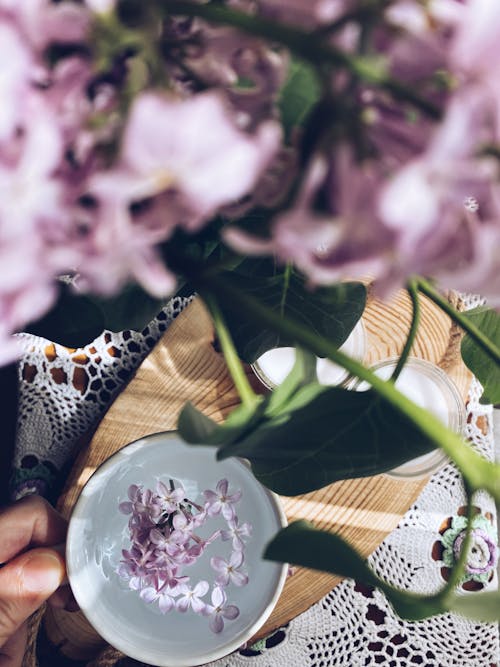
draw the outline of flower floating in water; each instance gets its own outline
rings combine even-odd
[[[228,494],[228,480],[222,479],[217,484],[216,491],[208,490],[204,491],[205,502],[203,507],[187,497],[182,485],[169,481],[169,486],[159,480],[154,491],[132,484],[128,490],[128,501],[119,503],[119,509],[122,514],[130,515],[128,526],[131,545],[129,549],[124,549],[117,572],[128,584],[131,589],[137,591],[144,602],[158,604],[160,611],[164,614],[173,610],[184,613],[190,609],[195,613],[210,617],[209,628],[218,634],[224,627],[224,619],[233,620],[240,614],[237,606],[228,603],[225,589],[232,584],[239,587],[248,584],[248,575],[241,570],[244,560],[244,540],[251,535],[251,525],[247,523],[239,524],[235,506],[241,499],[241,491]],[[211,604],[202,600],[210,589],[210,583],[204,580],[192,583],[189,576],[183,574],[184,567],[197,562],[209,546],[217,542],[227,542],[231,540],[232,549],[227,560],[216,554],[211,556],[210,563],[217,576],[212,586]],[[219,515],[227,525],[224,529],[217,528],[207,537],[202,537],[199,530]]]

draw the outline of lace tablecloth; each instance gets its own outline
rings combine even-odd
[[[61,483],[79,448],[82,436],[96,424],[116,394],[188,301],[174,298],[154,321],[142,332],[105,333],[85,348],[72,351],[43,339],[21,333],[25,353],[19,365],[20,396],[17,439],[11,492],[14,499],[30,493],[39,493],[53,500],[59,492]],[[213,663],[211,667],[353,667],[368,665],[442,667],[498,667],[500,662],[499,633],[497,624],[479,624],[455,615],[447,614],[420,622],[405,622],[396,618],[382,593],[345,579],[319,602],[269,638]],[[433,476],[412,508],[369,559],[374,569],[388,581],[408,590],[430,593],[442,586],[453,558],[452,541],[464,527],[465,496],[460,474],[449,464]],[[474,380],[468,405],[467,437],[487,458],[494,458],[491,407],[479,405],[481,386]],[[476,521],[479,528],[497,539],[495,505],[485,493],[476,495]],[[496,568],[485,568],[462,587],[469,591],[494,588],[498,585]]]

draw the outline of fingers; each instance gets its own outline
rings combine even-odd
[[[5,563],[22,551],[31,546],[50,546],[64,542],[66,534],[67,524],[66,520],[42,498],[37,496],[31,496],[22,499],[0,512],[0,563]]]
[[[38,607],[54,593],[61,584],[65,576],[65,568],[63,559],[56,551],[46,548],[37,548],[24,553],[7,563],[0,571],[0,646],[6,645],[10,637],[16,633],[30,615],[35,612]]]

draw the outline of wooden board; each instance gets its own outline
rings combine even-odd
[[[180,409],[188,399],[209,417],[221,421],[240,402],[222,356],[213,347],[214,335],[210,319],[201,301],[195,300],[174,322],[106,414],[90,443],[77,460],[59,502],[59,508],[65,516],[69,515],[81,489],[98,465],[126,444],[145,435],[175,428]],[[381,475],[375,477],[342,481],[303,496],[281,499],[288,519],[307,518],[323,529],[338,531],[365,556],[371,554],[389,532],[395,529],[400,519],[416,499],[427,480],[401,481]],[[422,298],[421,326],[411,354],[444,367],[457,384],[465,400],[471,377],[461,361],[457,345],[457,337],[448,317],[427,299]],[[400,292],[389,305],[370,299],[363,316],[368,342],[365,363],[369,364],[399,354],[406,338],[411,318],[411,306],[406,293]],[[328,575],[299,568],[287,581],[275,611],[257,636],[261,636],[287,622],[324,596],[340,579]],[[46,629],[52,642],[73,659],[89,659],[104,642],[82,615],[52,610],[46,614]],[[249,368],[248,374],[254,387],[264,390]]]

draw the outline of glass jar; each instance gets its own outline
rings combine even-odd
[[[452,379],[442,370],[431,362],[411,356],[407,361],[396,382],[396,387],[404,394],[418,405],[428,410],[441,420],[447,427],[459,434],[463,433],[466,417],[465,404],[459,391]],[[415,458],[383,474],[396,479],[415,479],[425,477],[435,472],[445,465],[449,460],[443,450],[438,448],[428,453]],[[388,380],[391,376],[398,361],[398,358],[390,358],[376,364],[370,369],[381,379]],[[356,381],[350,387],[356,390],[363,391],[369,389],[369,383]]]
[[[293,368],[296,354],[294,347],[277,347],[266,352],[251,365],[254,372],[259,379],[267,388],[272,390],[281,384]],[[349,378],[348,371],[327,359],[317,358],[316,368],[319,382],[324,385],[337,385],[345,383]],[[362,320],[360,319],[345,342],[339,349],[346,354],[360,361],[364,358],[366,350],[366,337],[365,330]]]

